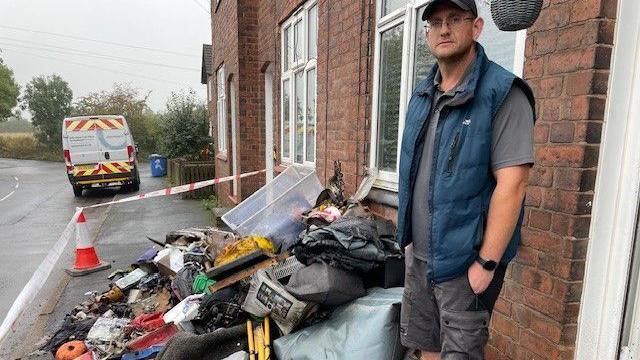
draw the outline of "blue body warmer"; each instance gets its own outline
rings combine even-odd
[[[403,247],[414,241],[414,255],[427,262],[427,278],[434,283],[440,283],[454,278],[465,272],[476,258],[481,245],[490,200],[496,184],[491,168],[492,122],[513,85],[521,87],[534,107],[533,93],[525,82],[487,58],[481,45],[477,44],[477,57],[469,80],[459,96],[462,100],[443,109],[436,129],[431,176],[428,184],[415,184],[416,173],[420,161],[429,114],[435,89],[433,83],[437,68],[436,64],[428,77],[419,83],[412,95],[408,108],[402,142],[399,169],[398,243]],[[427,230],[430,235],[428,242],[420,239],[411,239],[411,214],[413,186],[429,186],[428,204],[432,215]],[[508,263],[516,254],[520,239],[520,232],[523,216],[522,208],[514,234],[501,260],[503,264]]]

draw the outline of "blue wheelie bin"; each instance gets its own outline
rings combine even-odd
[[[167,157],[157,154],[152,154],[149,158],[149,162],[151,173],[153,177],[161,177],[166,176],[167,172]]]

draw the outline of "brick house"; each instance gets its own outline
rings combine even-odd
[[[541,16],[531,29],[515,33],[500,33],[492,22],[487,4],[479,7],[487,23],[481,40],[491,58],[528,81],[536,94],[538,119],[535,130],[536,163],[530,177],[521,250],[510,268],[492,320],[490,344],[486,350],[488,359],[611,359],[636,354],[640,340],[640,306],[636,306],[640,263],[635,240],[640,175],[640,143],[631,136],[638,132],[639,99],[640,4],[634,0],[545,0]],[[288,164],[296,163],[315,168],[319,178],[325,182],[333,173],[333,160],[341,160],[347,193],[353,193],[369,168],[378,168],[378,179],[366,201],[378,215],[392,219],[396,217],[398,143],[403,127],[404,110],[414,84],[424,77],[433,60],[425,44],[419,13],[428,0],[366,0],[338,1],[316,0],[212,0],[212,67],[209,102],[213,138],[217,148],[216,171],[220,176],[268,168],[266,177],[254,177],[218,187],[219,200],[230,206],[247,197]]]

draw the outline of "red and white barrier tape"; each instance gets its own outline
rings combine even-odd
[[[200,188],[256,175],[267,171],[267,168],[262,170],[192,183],[154,191],[121,199],[93,205],[82,208],[78,208],[61,235],[15,300],[5,318],[0,326],[0,345],[4,340],[5,336],[11,331],[15,331],[15,325],[24,311],[35,299],[53,270],[74,232],[74,226],[81,212],[86,208],[92,208],[162,196],[173,195],[193,191]]]
[[[205,187],[225,182],[239,179],[256,175],[268,171],[265,169],[257,171],[251,172],[219,178],[197,182],[173,187],[142,194],[121,199],[103,203],[87,206],[84,208],[93,208],[108,205],[140,200],[155,197],[173,195],[193,191]]]

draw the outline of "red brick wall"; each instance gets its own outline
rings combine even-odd
[[[217,100],[217,71],[223,63],[226,80],[225,89],[227,93],[226,115],[227,123],[227,135],[226,133],[228,152],[225,157],[219,155],[216,159],[216,176],[227,176],[231,174],[231,139],[230,106],[232,101],[234,102],[237,110],[237,99],[230,99],[229,94],[229,86],[228,79],[234,81],[236,88],[236,94],[238,94],[238,74],[239,70],[238,33],[238,2],[234,1],[226,1],[222,0],[216,10],[214,0],[212,8],[212,47],[213,59],[214,79],[213,100],[211,116],[214,122],[213,137],[217,152],[218,145],[217,138],[218,129],[217,124],[217,108],[215,104]],[[233,204],[228,196],[231,192],[231,182],[221,184],[217,185],[216,191],[222,204],[229,206]]]
[[[369,1],[320,1],[318,14],[319,20],[318,40],[317,135],[317,152],[316,169],[321,180],[327,181],[333,174],[333,161],[341,161],[347,195],[354,193],[362,178],[369,159],[367,150],[371,108],[371,94],[373,71],[373,61],[372,57],[375,35],[375,1],[370,6]]]
[[[237,113],[237,149],[239,173],[263,169],[265,165],[265,121],[273,121],[274,129],[274,142],[279,151],[279,133],[280,55],[280,31],[279,24],[287,18],[303,1],[266,0],[262,1],[240,0],[236,1],[221,1],[219,8],[213,15],[213,28],[212,35],[214,66],[217,70],[221,63],[225,62],[225,75],[236,83],[237,97],[235,101]],[[264,108],[264,71],[269,64],[273,64],[273,119],[265,119]],[[239,185],[238,201],[246,198],[264,184],[266,178],[262,175],[243,179]],[[228,156],[217,160],[217,174],[223,176],[231,173],[231,127],[230,110],[227,108],[228,128]],[[231,193],[231,182],[218,187],[218,195],[222,202],[229,206],[234,205],[229,197]],[[212,118],[215,125],[216,113],[215,104],[213,104]],[[217,126],[214,126],[214,140],[217,135]]]
[[[367,1],[337,2],[318,0],[317,112],[316,168],[320,179],[327,180],[333,173],[333,160],[341,160],[347,192],[354,192],[368,162],[366,147],[369,137],[370,96],[373,59],[367,55],[372,53],[374,35],[373,20],[369,17],[375,14],[374,6]],[[258,1],[237,1],[237,7],[224,1],[213,15],[213,46],[214,66],[216,70],[223,61],[227,78],[232,76],[238,87],[238,150],[240,172],[246,172],[264,168],[265,136],[265,121],[273,121],[275,152],[280,155],[280,76],[281,70],[280,47],[281,43],[280,26],[305,0],[268,0]],[[273,64],[273,119],[264,119],[264,71],[268,64]],[[245,198],[264,184],[264,177],[260,176],[241,180],[241,199]],[[230,173],[231,161],[230,122],[228,126],[229,154],[226,160],[218,159],[217,170],[221,177]],[[230,184],[219,186],[218,194],[221,200],[229,206]],[[216,119],[216,109],[213,103],[212,119]],[[238,29],[236,37],[231,29]]]
[[[569,359],[573,357],[589,229],[591,209],[611,54],[616,6],[616,0],[546,0],[539,21],[528,31],[524,76],[533,88],[537,100],[538,119],[535,129],[536,164],[532,170],[527,192],[525,222],[522,232],[522,245],[517,258],[510,267],[502,294],[497,304],[492,323],[491,342],[487,350],[489,359]]]
[[[259,2],[248,0],[240,0],[238,4],[238,17],[239,25],[238,40],[241,45],[238,50],[239,60],[239,84],[238,132],[238,164],[240,173],[249,172],[264,169],[265,165],[264,156],[265,146],[264,107],[264,78],[261,72],[262,64],[259,54],[258,18]],[[242,180],[239,192],[240,199],[244,199],[264,185],[264,176],[253,176]]]

